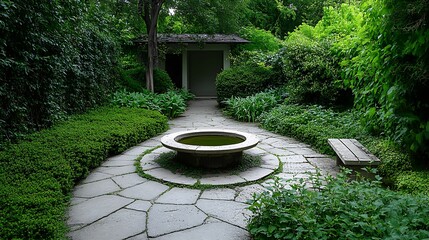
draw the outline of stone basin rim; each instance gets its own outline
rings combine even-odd
[[[198,130],[182,131],[170,134],[167,135],[161,138],[161,142],[164,147],[180,152],[193,153],[205,154],[210,155],[216,155],[228,153],[234,153],[249,149],[254,147],[261,141],[252,134],[231,130],[207,129],[200,129]],[[240,143],[227,145],[215,146],[189,145],[178,142],[181,139],[189,137],[198,136],[202,135],[216,135],[237,137],[243,139],[244,141]]]

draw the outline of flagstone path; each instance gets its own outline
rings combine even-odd
[[[250,217],[247,201],[254,193],[263,192],[270,179],[259,183],[249,182],[258,178],[258,174],[266,173],[280,162],[283,164],[283,171],[275,176],[285,179],[296,179],[308,177],[308,173],[319,169],[321,173],[335,175],[338,171],[334,160],[315,151],[309,146],[293,139],[278,135],[259,128],[257,124],[237,122],[222,115],[215,100],[196,100],[190,102],[188,110],[180,117],[170,121],[170,129],[162,135],[148,140],[116,156],[109,158],[75,188],[69,209],[67,222],[71,230],[68,237],[75,240],[111,240],[118,239],[141,240],[151,239],[156,240],[184,240],[192,239],[215,240],[245,240],[251,238],[245,226]],[[257,136],[262,141],[248,153],[260,155],[264,159],[262,167],[251,169],[245,173],[207,178],[207,184],[218,184],[219,188],[204,190],[191,189],[179,184],[172,187],[162,183],[142,178],[136,172],[135,160],[147,150],[161,145],[160,140],[163,135],[179,131],[208,128],[229,129],[251,133]],[[157,167],[157,177],[163,179],[167,170]],[[173,175],[173,181],[182,182],[183,176]],[[225,185],[232,182],[242,183],[238,188]],[[159,152],[163,152],[165,148],[159,148]],[[193,185],[192,181],[187,185]]]

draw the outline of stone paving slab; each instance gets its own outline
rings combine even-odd
[[[251,238],[246,228],[247,222],[251,214],[246,203],[256,193],[261,193],[274,181],[270,178],[261,183],[248,182],[278,168],[283,163],[283,172],[274,175],[280,179],[293,181],[284,187],[290,189],[290,184],[297,183],[301,180],[308,182],[309,172],[315,172],[317,168],[324,174],[335,175],[338,171],[334,160],[313,150],[309,145],[259,128],[256,123],[241,123],[222,116],[214,100],[190,101],[190,108],[180,117],[169,121],[170,128],[165,134],[200,128],[215,128],[236,130],[255,134],[261,141],[258,146],[244,152],[261,156],[263,165],[235,175],[216,174],[203,176],[199,184],[217,185],[217,188],[204,190],[190,189],[183,185],[196,185],[197,179],[171,173],[152,161],[161,154],[171,150],[161,147],[160,139],[163,135],[157,136],[134,147],[117,156],[110,157],[75,188],[70,204],[67,223],[71,230],[68,236],[73,239],[179,240],[184,239],[227,240],[250,240]],[[156,148],[152,153],[144,155],[140,162],[145,171],[163,180],[176,182],[174,186],[168,185],[143,178],[136,173],[135,160],[145,151]],[[232,183],[240,186],[223,186]]]
[[[136,173],[130,173],[132,174],[127,174],[113,177],[112,179],[119,187],[123,189],[143,183],[147,181],[149,181],[148,180],[141,177]]]
[[[100,166],[110,167],[121,166],[131,166],[129,165],[133,166],[135,162],[135,160],[109,160],[105,162]]]
[[[95,171],[107,174],[109,174],[117,176],[129,173],[134,173],[135,171],[135,166],[131,165],[127,166],[111,167],[98,167]]]
[[[248,205],[243,203],[233,201],[215,200],[199,199],[195,207],[197,207],[210,216],[221,220],[244,229],[246,228],[247,222],[250,217],[251,213],[249,210],[247,210]]]
[[[213,185],[217,186],[234,184],[241,183],[245,182],[246,180],[245,179],[240,177],[241,176],[234,175],[230,175],[228,176],[219,176],[207,177],[205,176],[200,179],[200,183],[203,185]]]
[[[267,176],[273,172],[272,169],[268,169],[259,167],[255,167],[247,170],[238,174],[238,176],[246,180],[247,181],[253,181],[261,179]]]
[[[117,212],[113,213],[105,218],[98,221],[77,231],[71,232],[69,236],[73,239],[82,240],[107,240],[105,239],[114,240],[119,240],[127,238],[133,236],[146,230],[146,213],[139,212],[125,209],[122,209]],[[116,229],[113,232],[112,229]]]
[[[150,149],[151,148],[146,145],[142,146],[136,146],[132,148],[131,148],[121,154],[124,154],[122,155],[135,156],[137,157],[142,154],[146,151]],[[159,143],[158,144],[159,146]]]
[[[160,237],[153,239],[156,240],[191,240],[195,239],[214,240],[250,240],[250,236],[248,232],[242,229],[226,223],[220,222],[214,223],[206,224],[196,227],[182,231],[170,234]]]
[[[238,187],[237,190],[239,192],[236,198],[235,197],[235,201],[246,203],[250,200],[251,200],[254,194],[262,193],[263,192],[266,190],[265,188],[258,184],[252,184],[254,185],[250,185],[242,187]]]
[[[98,181],[80,185],[76,187],[73,193],[74,196],[78,197],[89,198],[108,194],[120,190],[120,187],[111,179],[106,179]]]
[[[191,186],[197,183],[198,179],[193,178],[178,174],[175,174],[170,171],[166,169],[160,168],[154,168],[156,169],[151,169],[147,171],[145,171],[145,173],[152,176],[153,177],[167,182],[180,184],[187,185]]]
[[[206,190],[202,193],[200,198],[204,199],[221,200],[234,200],[236,193],[236,191],[232,189],[224,188],[216,188],[218,189],[214,189]]]
[[[195,204],[199,196],[201,191],[199,190],[192,189],[178,188],[172,188],[167,192],[160,196],[156,201],[156,203],[178,204]]]
[[[154,200],[163,193],[170,188],[167,186],[157,182],[152,181],[148,181],[141,184],[126,189],[118,193],[120,195],[129,198],[133,199],[148,200]]]
[[[127,205],[133,201],[133,200],[120,197],[112,195],[103,195],[105,196],[96,197],[76,205],[75,205],[70,209],[69,214],[68,225],[74,225],[89,224],[110,214]]]
[[[82,184],[87,183],[89,183],[105,179],[108,179],[112,177],[114,175],[105,173],[98,172],[94,172],[91,174],[85,179],[81,182]]]
[[[139,200],[137,200],[132,203],[126,206],[127,209],[130,209],[140,211],[147,212],[150,208],[152,205],[153,204],[149,201]]]
[[[156,204],[149,210],[148,223],[148,237],[155,237],[166,234],[181,230],[183,230],[203,224],[204,221],[208,216],[196,207],[192,205],[174,205],[160,204]]]

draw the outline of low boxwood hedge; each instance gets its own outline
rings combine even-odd
[[[117,154],[141,142],[162,132],[167,129],[167,118],[157,112],[141,109],[110,107],[104,107],[85,114],[73,117],[69,120],[50,128],[31,135],[19,143],[11,145],[5,150],[0,152],[0,239],[64,239],[67,228],[64,219],[70,193],[74,185],[88,174],[90,170],[99,165],[110,155]]]

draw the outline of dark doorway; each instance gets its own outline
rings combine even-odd
[[[216,97],[216,89],[215,82],[217,74],[221,72],[223,67],[223,51],[189,51],[188,54],[188,84],[189,90],[193,93],[198,97]]]
[[[166,70],[173,82],[177,88],[182,88],[182,54],[166,54],[166,63],[165,61]]]

